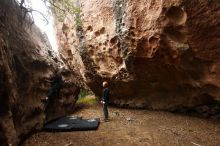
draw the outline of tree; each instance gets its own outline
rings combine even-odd
[[[75,22],[77,26],[80,26],[81,24],[81,20],[79,16],[80,12],[79,4],[78,0],[40,0],[45,4],[46,8],[47,6],[48,14],[52,12],[54,14],[58,21],[62,22],[67,14],[75,15]],[[44,19],[48,24],[48,19],[47,15],[37,10],[34,10],[31,6],[31,1],[29,0],[21,0],[19,1],[18,2],[20,7],[24,12],[24,19],[28,13],[31,17],[34,24],[33,13],[34,12],[39,13]]]

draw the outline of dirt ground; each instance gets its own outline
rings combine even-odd
[[[73,115],[83,116],[81,117],[86,118],[94,118],[98,117],[102,119],[99,127],[97,131],[78,131],[58,133],[40,132],[33,135],[25,141],[24,146],[180,146],[220,146],[220,123],[203,119],[192,117],[174,114],[166,112],[149,111],[145,110],[121,109],[113,107],[109,107],[110,118],[110,122],[103,122],[102,117],[102,107],[99,105],[91,105],[83,108],[77,111]]]

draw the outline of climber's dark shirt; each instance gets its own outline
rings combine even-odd
[[[108,88],[104,88],[103,90],[103,94],[102,99],[107,105],[109,102],[109,96],[110,90]]]

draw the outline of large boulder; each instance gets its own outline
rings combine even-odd
[[[219,13],[220,7],[220,3],[212,0],[196,0],[192,1],[184,0],[156,0],[152,1],[146,0],[98,0],[83,0],[80,5],[82,26],[77,28],[74,33],[70,32],[77,27],[68,27],[72,19],[63,23],[62,27],[65,32],[65,36],[60,38],[64,46],[71,46],[66,52],[70,57],[76,55],[71,52],[78,52],[77,56],[81,61],[81,72],[87,84],[95,94],[101,96],[101,84],[103,80],[109,81],[111,92],[111,103],[123,106],[156,109],[172,109],[178,107],[192,107],[198,105],[220,100],[219,80],[220,76],[219,74],[220,68],[219,64],[220,46],[219,42],[220,38],[220,17]],[[68,36],[73,37],[78,41],[67,39]],[[72,65],[77,66],[76,62]]]
[[[0,3],[0,145],[3,146],[11,144],[14,145],[18,144],[26,135],[35,130],[42,128],[44,122],[53,118],[64,115],[73,110],[79,92],[79,88],[76,84],[78,79],[75,75],[74,71],[70,70],[62,61],[58,55],[52,50],[46,35],[41,33],[39,29],[33,24],[28,14],[25,17],[25,12],[23,8],[19,7],[14,0],[1,0]],[[64,80],[69,81],[64,84],[59,97],[54,97],[48,105],[45,112],[45,105],[41,102],[41,98],[45,98],[50,87],[50,85],[47,81],[53,73],[53,71],[61,67],[62,65],[65,68],[62,72]]]

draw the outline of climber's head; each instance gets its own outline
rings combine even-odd
[[[107,87],[108,86],[108,82],[106,81],[103,82],[103,87]]]

